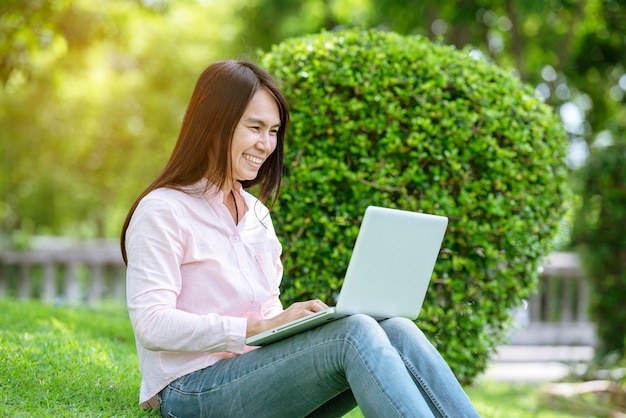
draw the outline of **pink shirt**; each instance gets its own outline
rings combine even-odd
[[[202,183],[188,189],[189,193],[166,188],[158,189],[148,194],[139,204],[132,218],[126,234],[126,246],[128,258],[127,279],[127,303],[136,341],[142,378],[140,393],[140,403],[149,401],[170,382],[182,376],[211,365],[222,359],[234,356],[253,349],[245,345],[247,318],[264,319],[277,315],[283,310],[279,297],[279,286],[282,274],[281,247],[274,230],[268,209],[252,195],[241,190],[248,209],[237,226],[224,203],[222,192],[213,187],[206,194]]]

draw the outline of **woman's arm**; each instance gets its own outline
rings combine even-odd
[[[186,213],[172,201],[153,199],[144,199],[137,208],[127,231],[126,242],[128,257],[127,282],[127,299],[130,317],[136,337],[141,345],[149,350],[168,351],[194,351],[242,353],[244,348],[246,331],[246,319],[214,314],[201,315],[183,311],[177,308],[177,301],[182,289],[181,265],[183,261],[185,244],[190,238],[190,232],[183,225]]]

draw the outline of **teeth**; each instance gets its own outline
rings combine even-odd
[[[249,155],[245,154],[247,155],[242,156],[249,161],[256,164],[261,164],[263,161],[263,159]]]

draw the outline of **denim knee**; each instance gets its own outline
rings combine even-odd
[[[389,318],[382,321],[381,320],[381,325],[385,324],[389,324],[389,325],[397,328],[406,329],[411,329],[417,326],[415,324],[412,320],[402,317],[392,317],[394,318]]]
[[[400,351],[404,355],[408,355],[409,352],[419,352],[419,357],[424,359],[438,357],[439,353],[421,329],[411,320],[404,318],[392,318],[380,322],[380,326],[384,331],[394,347]]]
[[[354,333],[365,334],[375,334],[380,332],[380,327],[377,321],[371,317],[367,315],[361,314],[355,314],[347,317],[343,319],[343,323],[346,330],[346,334]]]
[[[380,326],[384,329],[387,334],[391,332],[400,333],[406,335],[410,335],[414,338],[422,340],[427,340],[426,336],[412,320],[402,317],[393,317],[380,322]]]
[[[340,331],[345,341],[351,345],[357,346],[361,348],[378,346],[379,347],[389,345],[389,340],[380,325],[378,321],[367,315],[361,314],[356,314],[344,318],[340,321],[342,329]]]

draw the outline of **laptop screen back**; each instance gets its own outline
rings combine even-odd
[[[364,313],[374,317],[385,318],[400,316],[415,320],[418,317],[441,246],[448,222],[446,217],[379,207],[369,206],[365,213],[347,270],[343,286],[337,302],[337,311],[344,314]]]

